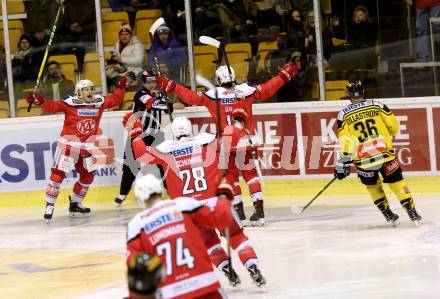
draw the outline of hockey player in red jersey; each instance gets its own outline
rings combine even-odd
[[[200,234],[199,228],[218,229],[228,228],[233,222],[231,212],[231,202],[233,195],[233,187],[223,181],[216,190],[217,194],[215,198],[215,208],[212,210],[193,198],[185,197],[180,197],[175,200],[162,200],[162,182],[151,174],[147,174],[135,181],[134,189],[136,197],[139,203],[145,210],[137,214],[128,224],[127,241],[127,261],[140,252],[160,256],[164,268],[165,278],[158,286],[156,293],[157,298],[164,298],[187,299],[191,298],[216,299],[226,298],[224,293],[216,276]]]
[[[128,81],[134,79],[134,73],[130,72],[122,78],[116,90],[110,95],[105,97],[100,95],[95,95],[95,87],[92,81],[88,80],[80,80],[75,86],[76,96],[71,96],[64,100],[47,100],[38,93],[30,93],[27,98],[27,101],[39,106],[47,113],[52,114],[60,112],[65,114],[63,129],[57,142],[57,149],[54,158],[54,163],[52,168],[48,186],[46,192],[46,205],[44,217],[47,221],[51,220],[53,215],[55,202],[58,196],[60,187],[65,177],[74,169],[79,173],[79,179],[75,184],[73,188],[73,195],[69,207],[69,212],[71,217],[80,216],[86,216],[90,214],[90,209],[83,206],[82,202],[94,178],[94,165],[92,153],[94,146],[95,136],[99,127],[99,123],[102,115],[105,109],[118,106],[122,103],[125,93],[125,89],[128,85]]]
[[[184,103],[188,105],[194,105],[205,106],[210,113],[214,121],[217,123],[217,104],[216,93],[220,102],[220,121],[222,130],[228,125],[232,125],[232,112],[234,108],[239,107],[244,108],[249,116],[247,124],[254,145],[258,145],[258,139],[255,135],[254,124],[252,120],[252,104],[258,100],[264,100],[274,95],[279,88],[296,76],[300,63],[293,64],[289,62],[280,70],[279,74],[263,84],[252,87],[246,83],[235,85],[235,74],[232,66],[230,75],[227,66],[220,66],[216,71],[216,76],[218,87],[214,90],[209,90],[205,93],[193,91],[181,85],[177,84],[171,79],[161,76],[156,77],[159,88],[169,93],[173,93]],[[264,217],[263,198],[261,186],[256,169],[254,167],[241,170],[242,175],[248,186],[255,209],[253,214],[250,219],[253,225],[264,225]],[[236,196],[233,202],[242,222],[245,218],[241,196],[241,190],[237,180],[235,184]],[[246,161],[252,160],[252,155],[249,150],[244,157]]]
[[[130,135],[133,140],[132,144],[135,155],[141,164],[161,164],[166,174],[165,178],[167,183],[169,196],[173,199],[182,196],[187,196],[201,201],[212,208],[216,201],[215,191],[220,174],[219,165],[219,149],[215,135],[204,132],[196,136],[192,136],[192,124],[186,117],[176,117],[172,124],[172,129],[175,140],[167,140],[155,147],[147,147],[141,138],[136,138],[142,131],[140,121],[130,118],[131,114],[127,114],[124,120],[124,124],[130,131]],[[236,251],[242,263],[247,268],[256,286],[263,286],[266,282],[259,268],[259,262],[256,254],[243,230],[235,210],[233,210],[234,222],[229,231],[231,248]],[[242,282],[231,266],[227,255],[223,248],[216,232],[212,229],[203,229],[202,234],[209,254],[214,265],[226,275],[231,285],[236,286]],[[239,137],[230,133],[223,138],[224,143],[223,150],[226,151]],[[226,176],[229,182],[234,182],[228,172]]]

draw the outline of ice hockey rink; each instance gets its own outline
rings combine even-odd
[[[297,213],[329,179],[267,181],[265,186],[267,222],[263,228],[246,227],[245,230],[252,242],[261,260],[263,273],[268,283],[265,292],[252,284],[250,277],[234,255],[234,266],[242,279],[242,285],[233,289],[219,272],[219,277],[230,298],[269,298],[273,299],[294,298],[394,298],[440,298],[440,208],[438,202],[440,191],[440,179],[436,177],[408,178],[410,188],[414,192],[417,208],[423,219],[421,225],[417,227],[410,221],[388,188],[386,188],[394,212],[400,215],[400,226],[393,227],[385,222],[384,218],[371,202],[362,186],[354,179],[337,181],[302,214]],[[126,224],[139,209],[133,198],[118,209],[112,204],[117,188],[93,188],[90,193],[88,206],[92,207],[92,217],[80,219],[69,219],[67,215],[67,194],[70,190],[63,191],[56,206],[54,220],[49,226],[42,220],[44,192],[0,193],[0,298],[79,298],[83,299],[120,298],[127,295],[124,258],[125,252]],[[246,195],[247,215],[252,212]]]

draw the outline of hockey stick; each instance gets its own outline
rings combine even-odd
[[[156,49],[155,49],[153,44],[154,42],[154,35],[159,27],[165,23],[164,19],[161,17],[155,21],[150,28],[149,33],[151,44],[152,42],[151,46],[153,50],[153,59],[158,75],[161,76],[159,61],[158,61]],[[167,97],[166,100],[167,105],[168,109],[168,113],[170,121],[170,125],[171,124],[173,120],[172,111],[172,106]]]
[[[263,177],[259,163],[259,160],[257,156],[255,147],[250,136],[250,133],[246,121],[243,121],[244,125],[245,131],[248,137],[248,141],[251,149],[251,153],[254,161],[258,176],[260,180],[262,186],[264,187],[264,182]]]
[[[59,6],[54,22],[49,40],[45,50],[45,53],[42,61],[40,67],[37,78],[36,83],[33,90],[33,95],[35,94],[39,86],[41,77],[45,67],[46,61],[48,56],[49,48],[51,45],[57,28],[56,26],[61,13],[61,12],[64,13],[64,0],[59,4]],[[27,112],[30,112],[32,104],[32,100],[28,105]]]
[[[204,77],[196,73],[196,82],[201,85],[208,89],[208,90],[213,89],[215,90],[215,94],[217,113],[218,117],[217,118],[217,124],[218,148],[220,152],[220,158],[219,156],[220,161],[222,176],[223,177],[225,173],[226,163],[224,156],[222,134],[220,116],[220,105],[219,101],[217,88],[213,85],[211,81]],[[225,228],[225,236],[227,244],[227,248],[228,260],[231,270],[232,268],[231,246],[230,243],[230,233],[229,228]]]
[[[211,37],[207,36],[200,36],[199,39],[200,42],[206,45],[209,45],[221,50],[223,56],[228,70],[230,80],[232,83],[232,73],[225,47],[221,42]],[[262,186],[264,186],[264,182],[258,158],[256,154],[255,148],[252,142],[249,130],[248,130],[246,122],[244,122],[245,126],[245,129],[251,149],[251,153],[253,157],[255,166],[256,166],[258,176]],[[220,114],[218,114],[218,117],[220,117]],[[237,94],[236,97],[237,99]]]
[[[328,182],[314,198],[309,202],[308,202],[306,206],[305,205],[301,211],[301,213],[306,209],[328,188],[337,178],[338,177],[334,177],[333,179]]]

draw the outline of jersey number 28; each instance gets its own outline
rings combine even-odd
[[[196,168],[181,170],[179,173],[180,179],[184,181],[184,185],[182,194],[185,195],[191,194],[191,193],[203,191],[208,189],[207,182],[205,176],[205,172],[203,167],[194,167]],[[194,188],[190,188],[191,181],[193,181]]]

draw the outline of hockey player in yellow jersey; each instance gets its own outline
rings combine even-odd
[[[398,122],[391,110],[384,104],[378,101],[364,99],[364,88],[361,81],[353,81],[348,84],[346,91],[352,103],[340,111],[338,115],[338,136],[341,147],[340,156],[335,165],[335,176],[341,180],[349,175],[351,165],[355,165],[358,176],[367,189],[374,203],[383,214],[387,221],[397,225],[399,216],[391,211],[379,174],[397,196],[402,206],[406,211],[413,222],[418,225],[422,217],[416,211],[413,198],[402,175],[402,171],[393,149],[392,138],[398,131]]]

